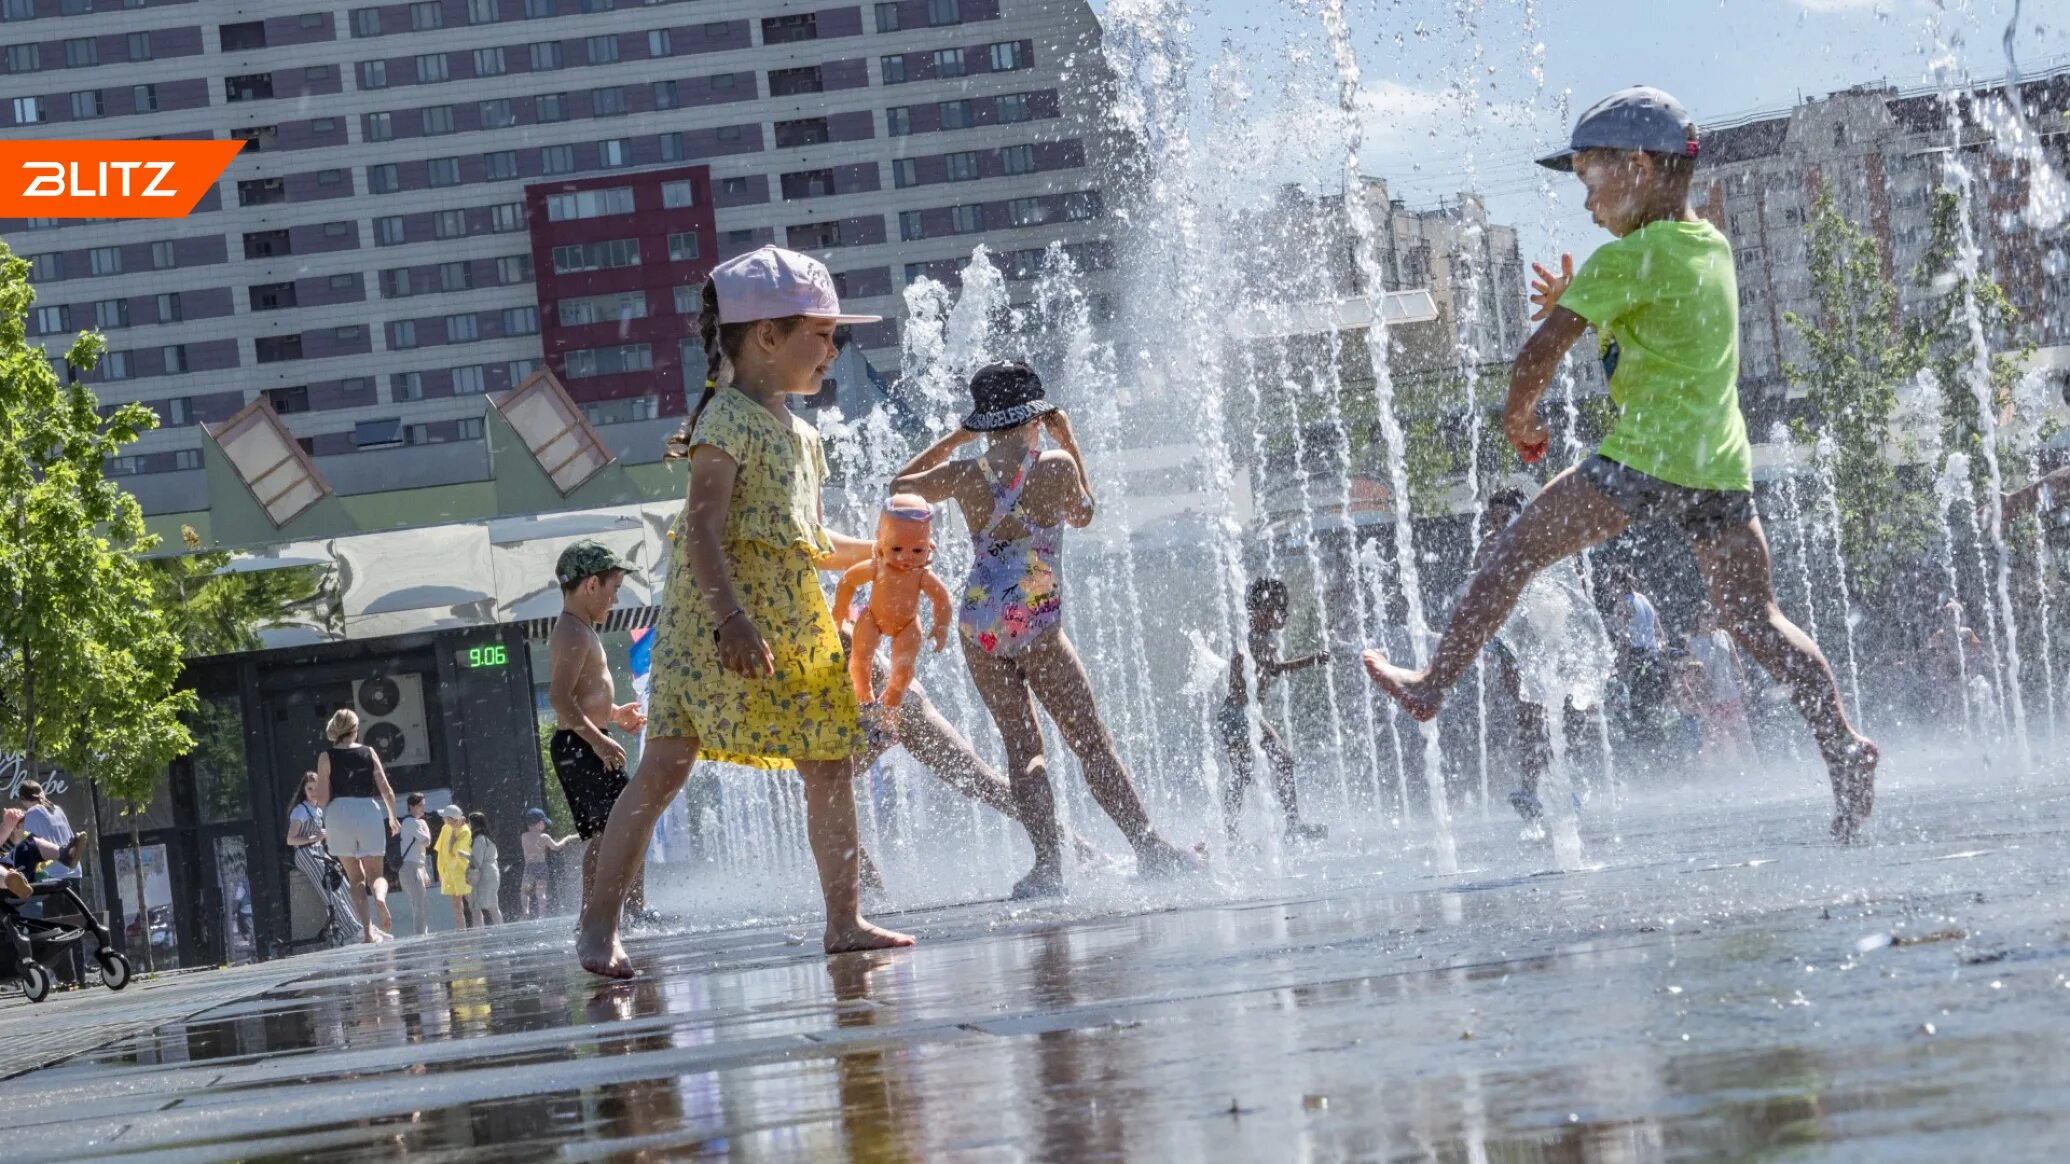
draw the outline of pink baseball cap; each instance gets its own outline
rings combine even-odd
[[[709,274],[717,292],[721,324],[734,324],[801,316],[847,324],[880,322],[882,316],[842,314],[833,280],[825,265],[807,255],[769,245],[719,264]]]

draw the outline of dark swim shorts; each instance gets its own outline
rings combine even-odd
[[[624,769],[608,769],[588,742],[573,730],[562,729],[555,731],[550,744],[550,754],[579,836],[591,841],[603,833],[616,800],[629,783]]]
[[[1578,474],[1603,494],[1634,523],[1669,521],[1679,526],[1692,537],[1703,541],[1734,527],[1746,525],[1757,517],[1751,492],[1696,489],[1672,484],[1597,454],[1580,463]]]

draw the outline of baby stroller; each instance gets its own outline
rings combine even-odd
[[[55,976],[48,965],[91,932],[98,944],[92,955],[100,967],[102,984],[114,992],[123,989],[131,981],[131,967],[125,955],[114,949],[110,933],[92,915],[69,881],[46,881],[33,884],[33,900],[57,903],[60,910],[69,909],[69,913],[57,917],[33,918],[22,915],[21,906],[27,903],[0,892],[0,983],[15,982],[21,987],[24,997],[33,1004],[46,1000],[55,985]]]

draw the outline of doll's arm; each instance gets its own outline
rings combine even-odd
[[[932,602],[934,614],[931,635],[932,644],[938,652],[946,649],[951,618],[950,594],[944,582],[930,570],[923,570],[921,580],[922,591]]]
[[[850,611],[860,586],[870,581],[874,572],[874,560],[858,563],[844,572],[837,586],[832,608],[837,623],[844,627],[850,626]]]

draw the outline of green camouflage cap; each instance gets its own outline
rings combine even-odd
[[[592,576],[614,571],[634,572],[634,566],[609,548],[596,541],[585,539],[567,547],[560,555],[556,567],[557,580],[562,586],[570,585]]]

